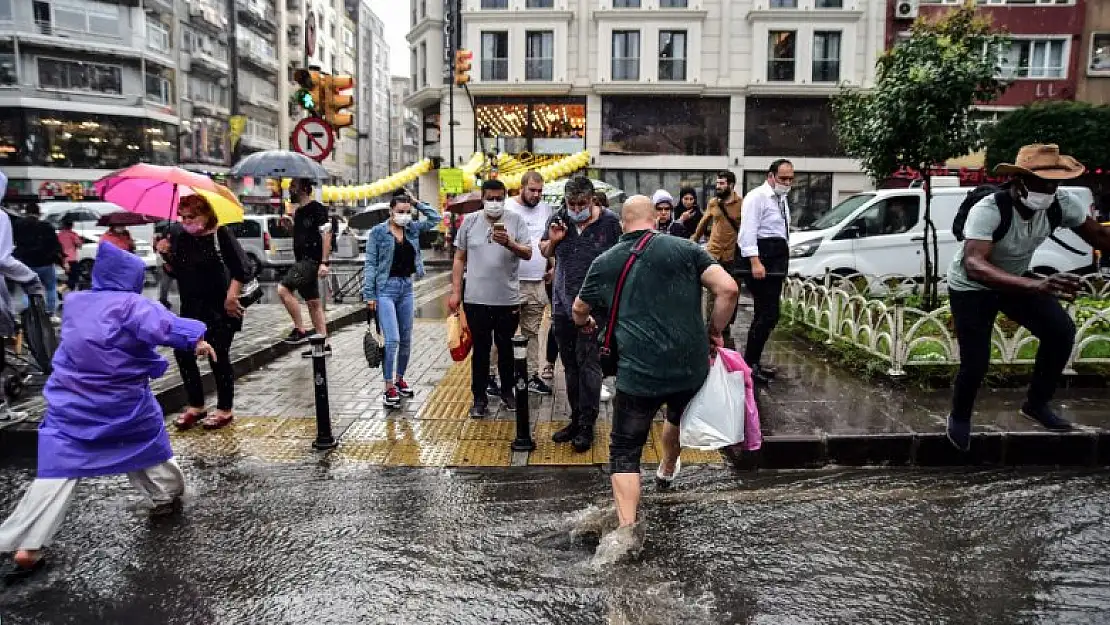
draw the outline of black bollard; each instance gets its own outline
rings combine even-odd
[[[536,446],[531,436],[530,427],[527,350],[528,340],[519,334],[512,338],[515,368],[516,424],[516,437],[511,445],[511,451],[533,451]]]
[[[333,435],[331,425],[325,353],[326,338],[318,335],[313,335],[310,340],[312,355],[317,435],[312,445],[315,450],[329,450],[335,448],[338,444]]]

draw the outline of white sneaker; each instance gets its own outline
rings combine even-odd
[[[663,473],[663,465],[661,461],[658,467],[656,475],[657,486],[662,489],[670,487],[681,471],[681,458],[679,457],[676,461],[673,473],[669,476]]]
[[[612,397],[612,393],[606,385],[602,385],[600,393],[600,402],[607,402],[611,401]]]

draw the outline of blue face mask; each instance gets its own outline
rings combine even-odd
[[[568,214],[572,221],[576,223],[582,223],[586,221],[590,218],[592,212],[590,206],[578,211],[568,208]]]

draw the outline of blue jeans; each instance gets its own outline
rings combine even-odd
[[[384,337],[383,371],[384,381],[391,382],[403,378],[410,358],[414,310],[414,302],[413,279],[407,278],[389,277],[385,286],[378,294],[377,305],[377,314],[382,333]]]
[[[57,277],[55,267],[51,264],[50,266],[30,267],[38,276],[45,291],[45,301],[46,311],[48,315],[54,315],[57,308]],[[24,296],[24,307],[29,306],[29,300]]]

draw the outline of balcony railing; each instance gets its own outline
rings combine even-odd
[[[483,59],[481,66],[481,77],[483,81],[508,81],[508,58],[496,58],[494,59]]]
[[[525,79],[531,81],[549,81],[553,80],[553,59],[548,58],[546,59],[526,59],[525,66]]]
[[[41,35],[99,43],[115,45],[121,45],[127,43],[124,37],[120,35],[115,35],[91,32],[87,30],[81,30],[59,27],[48,21],[35,21],[35,32]]]
[[[612,61],[612,79],[615,81],[632,81],[639,80],[639,71],[640,59],[638,58],[614,58]]]
[[[686,63],[685,59],[660,59],[659,64],[659,81],[682,81],[686,80]]]
[[[840,64],[839,60],[817,60],[813,61],[812,76],[813,83],[822,82],[834,83],[839,81],[840,77]]]
[[[768,81],[777,82],[793,82],[795,79],[795,62],[792,58],[788,60],[772,60],[768,62],[768,68],[767,73],[768,77]]]

